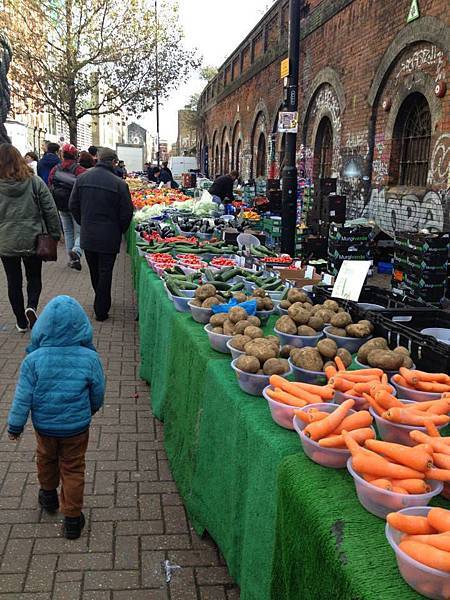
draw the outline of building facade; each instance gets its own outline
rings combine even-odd
[[[197,142],[197,128],[198,112],[190,109],[182,109],[178,111],[178,133],[175,152],[177,156],[190,155],[194,155],[195,157]]]
[[[297,152],[297,165],[301,176],[312,180],[318,196],[323,178],[336,178],[337,191],[347,196],[347,212],[350,217],[370,216],[386,232],[431,227],[449,230],[450,182],[450,14],[447,0],[309,0],[309,14],[301,22],[299,90],[299,130]],[[280,61],[287,56],[289,7],[287,0],[278,0],[222,66],[218,74],[205,88],[200,98],[201,121],[197,146],[201,167],[212,176],[236,167],[244,178],[267,176],[270,163],[283,164],[283,136],[277,133],[278,114],[283,105],[283,82],[280,77]]]

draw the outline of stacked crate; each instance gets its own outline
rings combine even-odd
[[[373,236],[373,228],[360,226],[347,227],[338,224],[332,223],[329,228],[328,247],[328,271],[331,275],[336,276],[340,269],[344,260],[364,261],[373,260],[373,252],[371,247],[371,243]]]
[[[444,299],[447,289],[448,254],[449,248],[449,234],[432,234],[408,233],[397,234],[395,241],[394,268],[392,280],[392,288],[394,292],[403,294],[434,304],[440,304]]]

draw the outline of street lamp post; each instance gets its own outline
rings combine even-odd
[[[295,246],[297,211],[297,180],[296,153],[297,133],[286,133],[285,144],[285,161],[282,173],[282,226],[281,251],[295,257]],[[304,0],[290,0],[289,29],[289,72],[285,110],[289,112],[294,112],[298,110],[298,95],[300,28],[301,8]]]
[[[160,163],[160,116],[159,93],[159,54],[158,42],[159,44],[158,35],[158,9],[157,0],[155,0],[155,74],[156,92],[155,96],[156,106],[156,118],[157,140],[157,153],[156,151],[157,164],[159,167]]]

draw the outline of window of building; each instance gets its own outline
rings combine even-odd
[[[315,167],[315,176],[321,179],[331,177],[332,173],[333,141],[333,134],[331,122],[328,117],[323,117],[319,125],[316,138],[314,157]]]
[[[230,150],[228,142],[227,142],[225,146],[224,155],[223,173],[225,174],[229,172],[230,170]]]
[[[234,163],[234,167],[240,174],[241,172],[241,162],[242,146],[240,138],[237,142],[236,146]]]
[[[250,46],[246,46],[242,51],[241,68],[241,73],[245,72],[250,65],[251,63],[251,59]]]
[[[256,177],[265,177],[267,172],[267,158],[266,141],[264,133],[261,133],[258,140],[257,154],[256,169]]]
[[[405,99],[398,113],[394,129],[391,157],[391,183],[408,186],[426,187],[429,167],[431,137],[431,112],[426,98],[421,93],[413,93]]]
[[[262,32],[254,38],[253,45],[253,60],[256,60],[263,55],[264,51],[264,40]]]
[[[220,174],[220,153],[219,146],[218,144],[216,145],[215,154],[214,177],[215,177]]]
[[[239,57],[238,57],[233,60],[232,67],[231,78],[233,82],[238,76],[239,78]]]
[[[275,17],[268,23],[266,32],[267,40],[267,44],[268,50],[277,43],[279,31],[278,26],[278,19],[279,18]]]

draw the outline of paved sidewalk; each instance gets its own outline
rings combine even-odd
[[[128,258],[122,253],[115,272],[113,318],[102,324],[95,323],[95,342],[103,360],[108,380],[105,408],[95,417],[91,431],[85,498],[87,527],[78,541],[68,541],[61,537],[61,515],[50,517],[37,509],[37,483],[34,460],[34,439],[30,425],[18,445],[7,440],[6,419],[13,394],[19,367],[28,338],[16,332],[7,297],[4,273],[0,272],[0,408],[1,414],[0,466],[0,600],[238,600],[239,594],[213,541],[199,538],[188,524],[183,506],[170,473],[163,445],[163,428],[152,416],[148,401],[148,387],[138,379],[138,343]],[[44,266],[44,290],[41,306],[54,295],[63,293],[72,295],[82,303],[92,319],[92,298],[87,267],[80,273],[66,268],[60,246],[60,262]],[[182,568],[172,570],[171,583],[167,583],[162,564],[167,561]]]

